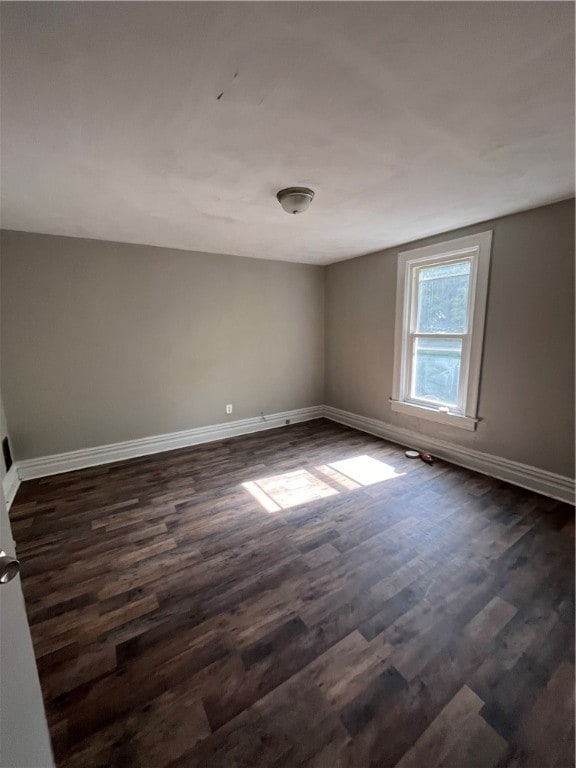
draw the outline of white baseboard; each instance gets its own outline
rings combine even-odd
[[[507,459],[460,446],[427,436],[374,419],[365,417],[325,405],[323,411],[325,417],[329,419],[400,444],[409,448],[428,451],[440,458],[484,474],[574,505],[575,501],[575,481],[571,478]]]
[[[14,499],[20,485],[20,479],[17,466],[14,462],[9,470],[3,479],[2,484],[7,508],[9,509]]]
[[[430,437],[374,419],[362,416],[328,406],[316,406],[266,416],[266,420],[256,417],[152,437],[139,439],[17,462],[4,479],[4,491],[9,507],[21,481],[124,460],[284,426],[287,420],[296,423],[323,417],[414,449],[424,449],[447,461],[574,505],[575,487],[574,479],[534,467]]]
[[[291,424],[323,417],[323,406],[315,406],[269,415],[264,418],[256,417],[151,437],[84,449],[17,462],[18,474],[21,480],[28,480],[133,458],[220,440],[232,437],[285,426],[287,419]]]

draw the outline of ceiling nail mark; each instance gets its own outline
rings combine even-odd
[[[234,74],[233,79],[234,79],[238,76],[238,72],[234,72],[236,73]]]
[[[222,92],[217,96],[217,100],[220,100],[223,95],[223,92]]]

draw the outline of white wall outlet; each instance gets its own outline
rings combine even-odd
[[[227,404],[226,407],[226,414],[232,414],[233,410],[233,405],[231,404]]]

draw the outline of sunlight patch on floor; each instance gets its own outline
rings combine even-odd
[[[352,458],[330,463],[330,467],[353,481],[361,486],[367,486],[401,476],[406,473],[397,473],[394,467],[391,465],[366,455]]]
[[[277,512],[291,507],[339,494],[338,490],[324,482],[309,471],[302,469],[243,483],[242,485],[260,504],[267,512]],[[363,455],[318,466],[314,470],[323,474],[330,482],[338,484],[348,490],[354,490],[405,475],[405,473],[398,473],[393,466],[367,455]]]
[[[329,465],[321,465],[316,467],[315,469],[323,474],[332,481],[337,483],[349,490],[355,490],[361,488],[361,485],[335,469]]]
[[[257,500],[266,511],[271,512],[277,512],[282,508],[272,500],[258,485],[256,481],[250,481],[242,484],[245,489]]]
[[[279,475],[243,483],[243,487],[269,512],[274,512],[308,502],[338,494],[337,490],[331,487],[306,470],[298,470]]]

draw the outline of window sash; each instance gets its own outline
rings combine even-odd
[[[492,230],[482,232],[399,252],[398,259],[393,383],[390,400],[392,410],[399,413],[473,431],[480,420],[477,415],[484,337],[492,239]],[[417,332],[415,322],[416,305],[413,301],[415,272],[420,267],[439,265],[457,261],[470,258],[471,269],[469,279],[468,308],[465,334]],[[449,410],[425,400],[412,401],[409,397],[413,360],[413,348],[418,338],[461,338],[462,343],[458,409],[448,406]]]
[[[470,302],[472,295],[472,286],[474,267],[474,253],[466,256],[455,257],[448,254],[444,257],[440,256],[436,259],[422,263],[416,263],[411,266],[412,278],[410,296],[411,307],[410,318],[410,333],[417,333],[418,319],[420,284],[419,276],[421,270],[436,266],[443,266],[451,264],[470,263],[470,268],[468,284],[467,308],[465,319],[465,324],[463,333],[469,333],[471,326],[472,316],[470,312]],[[446,335],[451,335],[445,332],[437,332]]]
[[[421,405],[438,410],[448,408],[449,412],[461,415],[466,414],[472,333],[476,290],[477,258],[479,248],[476,246],[463,252],[439,254],[433,257],[408,261],[406,265],[407,307],[407,313],[402,346],[402,366],[403,372],[400,396],[400,401]],[[468,287],[467,306],[465,318],[465,333],[434,332],[423,332],[417,331],[419,300],[419,273],[421,269],[455,263],[470,262],[470,269]],[[414,383],[415,342],[417,338],[462,339],[462,345],[458,386],[458,400],[457,404],[447,403],[439,403],[413,396]]]
[[[415,332],[408,334],[406,348],[406,379],[407,387],[403,401],[434,408],[447,407],[452,413],[464,414],[466,401],[466,387],[468,376],[468,371],[464,361],[469,358],[470,340],[470,334],[448,334]],[[460,368],[458,384],[458,398],[457,403],[440,403],[424,398],[420,398],[412,394],[415,388],[415,343],[420,338],[435,338],[441,340],[459,339],[462,343],[460,358]]]

